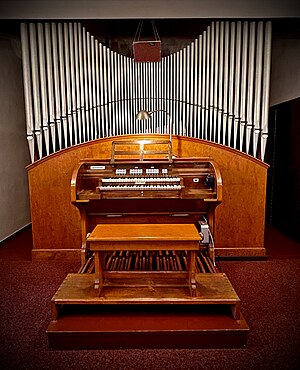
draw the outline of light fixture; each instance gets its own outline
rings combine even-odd
[[[152,111],[140,110],[136,115],[136,119],[139,120],[143,120],[150,119],[152,114],[156,112],[163,112],[167,114],[169,118],[169,132],[170,142],[172,146],[172,127],[173,125],[170,113],[163,109],[158,109]]]
[[[151,114],[154,112],[149,112],[145,110],[140,110],[136,115],[136,119],[139,120],[144,120],[149,119],[151,118]]]

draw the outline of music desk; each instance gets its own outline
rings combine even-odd
[[[201,238],[194,224],[98,224],[89,236],[87,240],[90,245],[90,250],[95,252],[95,282],[94,287],[99,290],[99,296],[106,281],[110,279],[109,285],[112,286],[114,279],[135,279],[136,287],[138,287],[141,280],[147,278],[152,281],[158,278],[165,282],[169,279],[179,279],[184,278],[187,280],[191,296],[196,297],[196,253],[199,249],[199,243]],[[187,251],[187,271],[106,271],[105,266],[105,252],[114,251],[155,251],[163,250],[182,251]],[[126,287],[126,280],[119,280],[122,286]]]

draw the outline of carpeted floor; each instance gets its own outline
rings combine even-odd
[[[275,230],[268,228],[266,240],[266,245],[269,256],[268,261],[224,261],[219,264],[227,275],[242,301],[242,311],[250,329],[247,349],[204,349],[151,350],[147,349],[80,351],[49,351],[46,332],[50,319],[50,300],[68,272],[76,272],[79,266],[73,263],[30,262],[30,230],[25,231],[15,238],[14,242],[9,241],[0,246],[0,336],[1,340],[0,355],[0,365],[2,369],[205,369],[300,369],[300,245],[287,239]],[[281,245],[275,245],[279,238]]]

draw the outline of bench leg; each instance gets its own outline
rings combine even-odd
[[[103,268],[102,263],[103,265],[102,257],[105,258],[103,257],[101,252],[97,251],[95,251],[95,279],[94,288],[98,290],[100,295],[103,285]]]
[[[60,308],[61,310],[62,304],[56,304],[55,302],[51,302],[51,319],[54,321],[58,319]]]
[[[237,302],[236,303],[236,304],[231,305],[231,311],[233,316],[235,320],[240,320],[240,314],[241,302],[239,301]]]
[[[194,297],[196,296],[196,266],[195,268],[196,260],[196,255],[195,251],[189,251],[188,254],[188,260],[189,278],[189,287],[191,296]]]

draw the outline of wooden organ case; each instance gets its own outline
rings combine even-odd
[[[149,305],[192,306],[198,305],[230,307],[230,316],[235,324],[242,322],[244,333],[247,328],[240,312],[240,301],[225,274],[219,272],[215,264],[213,243],[214,211],[222,199],[222,182],[220,170],[211,158],[174,158],[172,154],[172,146],[169,141],[143,142],[120,142],[113,142],[111,159],[104,160],[90,159],[81,161],[74,169],[71,182],[71,202],[80,210],[82,230],[82,266],[78,274],[69,274],[52,299],[53,326],[60,316],[61,308],[66,305],[74,304],[115,306],[117,304],[128,307]],[[147,144],[158,147],[167,145],[167,150],[147,150]],[[50,326],[49,333],[57,331]]]

